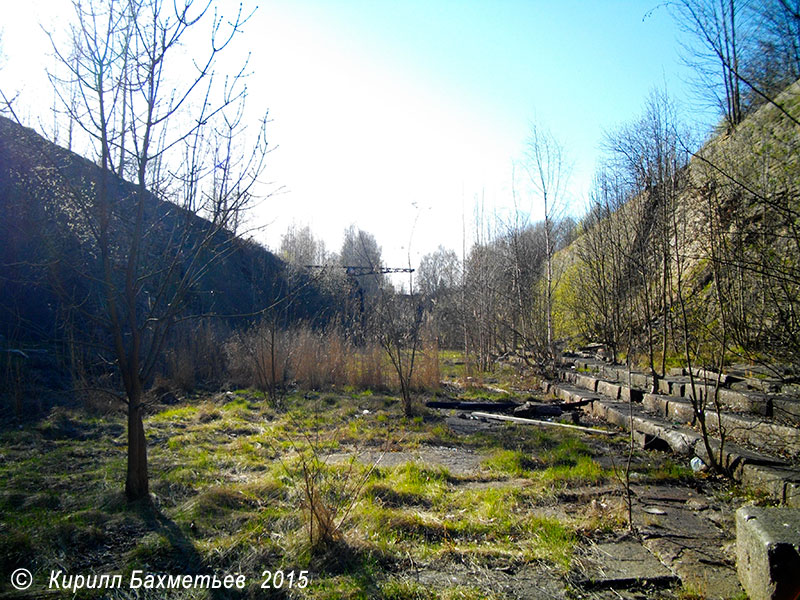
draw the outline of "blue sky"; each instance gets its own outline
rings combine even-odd
[[[573,169],[568,197],[572,214],[581,214],[604,133],[638,116],[652,87],[666,87],[688,117],[706,124],[714,117],[698,109],[687,81],[691,75],[679,59],[678,31],[666,9],[658,1],[614,0],[582,1],[496,0],[424,1],[264,0],[238,44],[253,53],[250,103],[255,113],[269,107],[271,140],[277,148],[270,158],[267,179],[283,189],[252,215],[251,223],[267,227],[258,237],[275,248],[289,223],[309,224],[333,251],[338,248],[344,228],[353,222],[376,236],[390,267],[406,264],[441,244],[461,251],[464,215],[469,246],[475,200],[482,197],[487,210],[506,215],[511,205],[511,164],[520,158],[530,125],[534,121],[550,129],[563,145]],[[0,73],[2,89],[22,89],[21,101],[34,105],[44,97],[32,73],[51,63],[37,20],[55,28],[63,25],[64,0],[39,0],[6,12],[2,46],[7,59]],[[518,187],[518,204],[536,220],[541,217],[539,200]],[[222,1],[233,10],[239,2]]]

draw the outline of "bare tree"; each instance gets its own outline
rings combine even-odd
[[[381,249],[373,235],[356,227],[352,224],[345,232],[339,258],[341,265],[347,267],[360,267],[370,270],[368,274],[362,275],[357,279],[360,292],[369,300],[377,297],[378,293],[384,282],[384,278],[380,271],[382,266]]]
[[[726,121],[730,127],[734,127],[740,123],[743,118],[739,74],[743,43],[742,0],[676,0],[670,4],[675,11],[678,22],[702,44],[705,50],[698,50],[688,45],[687,62],[700,72],[701,86],[713,94],[722,110]],[[718,83],[708,86],[708,80]]]
[[[761,105],[765,100],[774,102],[781,91],[800,77],[800,0],[762,0],[751,4],[756,28],[755,40],[744,65],[739,74],[746,88],[745,95],[746,104],[753,106]]]
[[[463,344],[463,332],[461,328],[460,296],[463,289],[461,284],[462,270],[461,262],[455,252],[440,246],[436,250],[422,257],[417,273],[417,280],[421,294],[429,306],[429,321],[431,332],[439,347],[455,348]]]
[[[546,324],[546,348],[548,361],[552,364],[555,360],[555,354],[553,330],[553,293],[554,289],[553,266],[553,256],[555,252],[554,233],[555,225],[565,209],[565,193],[568,177],[568,171],[562,146],[550,132],[538,125],[533,124],[526,145],[526,161],[524,165],[535,195],[542,202],[543,210],[545,249],[545,278],[543,295]]]
[[[493,242],[496,236],[494,221],[486,216],[483,195],[474,208],[474,244],[463,262],[463,277],[461,305],[464,336],[466,370],[469,374],[472,367],[472,356],[479,371],[489,371],[492,361],[492,353],[496,350],[497,281],[501,270],[500,257]]]
[[[75,311],[99,332],[91,342],[113,362],[124,392],[128,418],[128,457],[125,490],[129,499],[147,498],[149,487],[146,443],[143,424],[144,392],[155,371],[170,330],[181,317],[210,267],[232,250],[240,215],[249,203],[254,182],[264,166],[266,147],[263,126],[253,135],[247,129],[243,111],[246,94],[243,68],[221,81],[213,75],[218,55],[227,49],[248,19],[240,6],[233,18],[222,18],[209,2],[152,0],[112,0],[108,2],[75,2],[69,47],[62,49],[53,41],[54,52],[68,73],[68,78],[51,77],[66,114],[80,126],[100,168],[95,182],[71,195],[67,202],[86,243],[89,266],[72,266],[95,284],[102,298],[96,302],[75,302]],[[187,59],[184,50],[189,38],[205,23],[211,32],[204,55]],[[78,103],[72,102],[71,89],[78,89]],[[133,179],[133,185],[122,183],[125,178]]]
[[[292,223],[281,239],[279,254],[283,259],[295,265],[301,266],[316,265],[323,265],[326,261],[326,253],[324,241],[316,238],[308,225],[301,227]]]
[[[798,126],[800,122],[793,114],[791,107],[778,99],[778,94],[800,76],[800,6],[796,0],[764,0],[757,2],[742,0],[673,0],[668,4],[673,7],[677,22],[700,43],[700,47],[693,44],[686,44],[686,62],[698,72],[698,86],[704,94],[710,93],[721,110],[729,129],[738,125],[747,113],[765,103],[772,104]]]
[[[396,293],[392,290],[384,288],[381,292],[379,303],[373,315],[375,322],[375,335],[389,358],[400,383],[404,414],[408,417],[413,416],[412,391],[412,379],[417,362],[420,345],[420,336],[424,313],[422,299],[412,288],[409,294]]]
[[[627,277],[626,255],[628,248],[626,229],[620,221],[623,207],[627,199],[625,189],[616,174],[606,166],[596,174],[590,200],[591,204],[583,224],[584,234],[576,241],[576,251],[579,262],[580,288],[573,296],[573,314],[587,341],[600,341],[610,350],[612,359],[615,363],[626,335],[625,328],[627,321],[624,309],[625,295],[629,281]]]
[[[21,123],[14,110],[13,105],[19,94],[8,96],[6,91],[0,88],[0,114],[6,113],[10,114],[17,123]],[[4,60],[5,60],[2,47],[2,33],[0,30],[0,70],[2,70]]]
[[[421,293],[431,296],[435,296],[456,288],[459,281],[461,266],[457,254],[452,250],[446,249],[441,245],[434,251],[427,254],[421,258],[419,268],[417,272],[417,280]]]

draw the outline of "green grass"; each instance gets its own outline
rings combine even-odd
[[[514,477],[530,477],[534,471],[542,467],[543,463],[537,460],[528,453],[517,450],[496,450],[483,463],[484,466],[497,473]]]
[[[688,481],[694,478],[694,473],[690,467],[676,462],[670,458],[642,470],[642,474],[649,480],[655,482],[673,482]]]
[[[608,531],[616,520],[554,509],[561,490],[607,481],[611,477],[595,462],[592,438],[565,431],[510,425],[464,437],[453,433],[439,414],[427,413],[407,420],[397,397],[378,392],[289,394],[280,413],[245,390],[170,408],[146,418],[153,507],[127,504],[121,492],[125,473],[125,416],[95,418],[78,411],[56,411],[43,422],[0,432],[0,515],[0,594],[8,591],[9,574],[18,566],[46,570],[54,565],[67,571],[129,572],[136,567],[175,573],[187,568],[247,573],[252,579],[265,568],[310,569],[313,583],[305,590],[293,590],[290,598],[492,598],[495,591],[479,579],[464,581],[454,588],[447,575],[455,564],[516,569],[534,562],[566,574],[583,536]],[[441,447],[460,447],[479,456],[480,466],[468,474],[419,461],[371,469],[369,464],[315,461],[330,452],[420,453]],[[319,504],[332,514],[340,535],[328,547],[310,548],[308,537],[309,514],[304,470],[310,466]],[[643,474],[654,480],[682,481],[691,474],[669,461],[656,462]],[[407,576],[413,566],[442,573],[441,582],[423,586]]]

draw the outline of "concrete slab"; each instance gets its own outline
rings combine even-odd
[[[737,570],[740,581],[751,600],[797,600],[800,596],[800,523],[800,510],[791,508],[770,508],[747,506],[739,509],[736,514],[737,550]]]
[[[575,384],[592,392],[596,392],[598,380],[596,378],[586,375],[581,374],[577,374],[575,378]]]
[[[597,382],[597,392],[613,400],[619,399],[621,389],[619,385],[611,382],[601,380]]]
[[[581,560],[583,573],[578,583],[584,588],[602,588],[623,589],[628,587],[646,585],[669,585],[678,581],[674,573],[664,565],[638,541],[622,541],[597,544],[589,549],[586,556]]]
[[[779,397],[771,399],[772,414],[777,418],[783,422],[791,424],[800,425],[800,401],[796,398]]]
[[[736,572],[734,568],[718,559],[709,560],[708,552],[703,548],[688,546],[686,540],[665,537],[646,540],[645,545],[655,554],[663,559],[666,559],[679,576],[683,585],[700,593],[706,600],[728,600],[732,598],[740,597],[742,590],[736,578]]]
[[[644,545],[667,566],[679,576],[683,585],[696,590],[706,599],[727,599],[739,596],[742,592],[737,579],[733,556],[725,550],[732,543],[732,523],[724,518],[724,510],[717,506],[713,498],[704,496],[689,488],[677,488],[665,486],[636,486],[634,518],[640,526]]]
[[[667,396],[656,394],[652,394],[648,393],[643,396],[642,404],[645,409],[661,417],[667,416],[667,414],[669,399]]]
[[[622,385],[624,386],[620,386],[620,399],[627,402],[630,401],[630,402],[641,403],[643,399],[644,393],[643,391],[635,388],[632,388],[626,385]]]
[[[632,373],[630,378],[632,386],[638,389],[645,391],[649,391],[652,386],[652,379],[648,375],[641,373]]]

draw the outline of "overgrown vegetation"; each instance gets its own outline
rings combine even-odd
[[[589,537],[624,528],[624,510],[611,473],[596,462],[599,441],[560,431],[506,426],[461,437],[452,433],[440,415],[404,419],[401,398],[380,393],[328,392],[287,395],[280,413],[256,390],[236,390],[160,409],[145,419],[151,458],[153,504],[128,504],[117,485],[125,466],[125,423],[120,416],[91,417],[81,410],[56,410],[46,420],[0,434],[3,450],[0,472],[4,524],[0,532],[0,578],[6,587],[10,572],[25,565],[39,576],[53,568],[129,574],[135,567],[160,572],[239,572],[247,575],[248,587],[240,597],[258,596],[262,570],[308,571],[309,587],[282,590],[286,597],[331,598],[335,597],[416,598],[422,592],[413,574],[424,571],[434,577],[422,598],[492,597],[481,578],[466,579],[454,588],[446,574],[465,561],[483,569],[514,568],[537,562],[559,573],[569,572],[576,547]],[[591,507],[574,510],[568,502],[556,508],[555,501],[586,485],[609,484],[602,513]],[[641,462],[640,477],[673,478],[669,464],[660,469]],[[442,443],[453,447],[450,462],[437,463]],[[186,597],[206,597],[197,590]]]
[[[265,569],[294,577],[274,597],[353,598],[485,598],[501,595],[474,573],[512,573],[532,564],[564,577],[583,543],[633,528],[631,482],[690,482],[695,476],[685,466],[635,450],[633,437],[606,442],[557,431],[503,425],[460,434],[441,416],[426,412],[418,399],[446,391],[463,399],[508,399],[516,386],[529,394],[538,375],[554,375],[561,350],[599,341],[608,360],[647,371],[655,392],[671,366],[687,367],[689,398],[711,468],[724,473],[726,432],[719,419],[722,370],[740,361],[787,379],[796,378],[800,355],[800,248],[798,12],[787,2],[766,0],[739,12],[735,1],[679,0],[668,3],[711,54],[700,61],[721,84],[708,88],[722,106],[720,131],[701,145],[690,138],[667,94],[653,91],[640,117],[608,134],[586,213],[579,221],[564,215],[566,157],[558,140],[539,125],[533,126],[524,158],[513,165],[514,213],[501,218],[475,206],[473,245],[459,256],[443,247],[423,258],[407,289],[396,289],[385,275],[408,269],[384,266],[378,239],[354,225],[347,229],[338,254],[331,254],[309,229],[292,226],[280,242],[280,259],[240,236],[242,215],[268,154],[263,128],[245,145],[243,69],[215,92],[210,78],[215,57],[249,19],[241,10],[229,20],[209,10],[189,19],[190,2],[172,6],[159,0],[77,4],[70,47],[54,49],[70,77],[52,80],[71,127],[81,122],[91,139],[92,163],[1,117],[3,225],[0,363],[0,586],[17,567],[130,574],[137,567],[161,573],[237,572],[249,578],[241,597],[260,597]],[[193,81],[165,94],[167,58],[205,14],[213,22],[211,50]],[[543,202],[542,220],[517,208],[517,193]],[[741,40],[742,15],[752,23],[753,39]],[[695,366],[717,374],[716,382],[697,379]],[[624,453],[625,467],[602,458]]]

